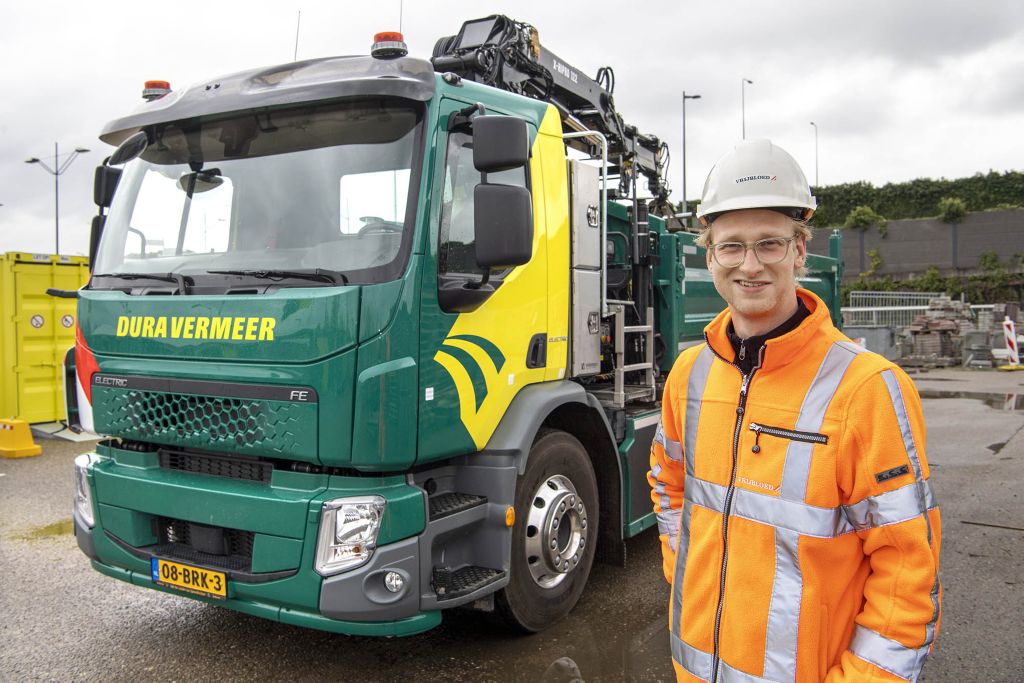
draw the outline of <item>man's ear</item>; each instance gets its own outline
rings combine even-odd
[[[799,234],[794,242],[796,250],[795,266],[802,267],[806,264],[807,250],[807,243],[805,235]]]

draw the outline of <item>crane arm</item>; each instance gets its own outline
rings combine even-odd
[[[561,114],[564,132],[597,131],[607,137],[612,170],[620,175],[620,196],[627,196],[633,179],[638,173],[646,178],[649,190],[654,196],[652,212],[671,215],[665,173],[669,158],[667,144],[655,136],[640,133],[635,126],[627,125],[616,110],[613,97],[615,79],[611,67],[602,67],[594,78],[589,77],[541,45],[536,28],[501,15],[492,15],[484,18],[466,21],[456,35],[443,37],[436,42],[431,61],[436,71],[453,73],[470,80],[553,104]],[[578,141],[571,144],[587,145]]]

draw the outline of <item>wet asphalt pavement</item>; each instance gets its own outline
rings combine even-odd
[[[528,636],[508,634],[475,612],[447,612],[442,626],[419,636],[389,640],[341,636],[284,625],[125,584],[93,572],[70,532],[73,457],[92,445],[39,438],[45,452],[41,457],[0,462],[0,680],[147,680],[572,681],[660,681],[673,679],[665,625],[668,589],[660,575],[659,547],[653,529],[628,542],[626,569],[596,564],[581,602],[567,620],[544,633]],[[938,645],[925,667],[923,681],[1022,681],[1018,644],[1024,632],[1024,555],[1024,411],[1015,393],[1024,393],[1024,373],[945,371],[914,375],[924,398],[933,481],[943,514],[943,559],[944,613]]]

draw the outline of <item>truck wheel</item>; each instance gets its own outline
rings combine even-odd
[[[599,507],[596,479],[589,457],[580,442],[570,434],[556,430],[543,430],[535,441],[530,452],[525,472],[517,482],[509,584],[496,595],[496,615],[505,625],[528,632],[538,632],[561,620],[576,604],[586,584],[594,558],[598,527]]]

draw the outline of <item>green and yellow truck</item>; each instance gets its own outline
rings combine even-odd
[[[458,34],[439,40],[430,61],[407,57],[400,34],[378,34],[371,56],[314,59],[227,75],[174,92],[163,82],[148,82],[141,109],[107,125],[99,138],[117,148],[96,172],[91,281],[78,292],[76,343],[66,362],[69,420],[107,438],[75,461],[74,526],[78,544],[97,571],[120,580],[292,624],[347,634],[399,636],[433,628],[446,608],[471,605],[525,631],[539,631],[566,615],[579,599],[594,560],[624,563],[624,540],[654,525],[646,478],[662,379],[680,350],[702,339],[702,328],[721,308],[701,251],[672,214],[663,178],[667,147],[623,122],[614,107],[610,69],[588,78],[541,46],[534,28],[503,16],[465,22]],[[810,257],[807,285],[838,311],[838,240],[827,257]]]

